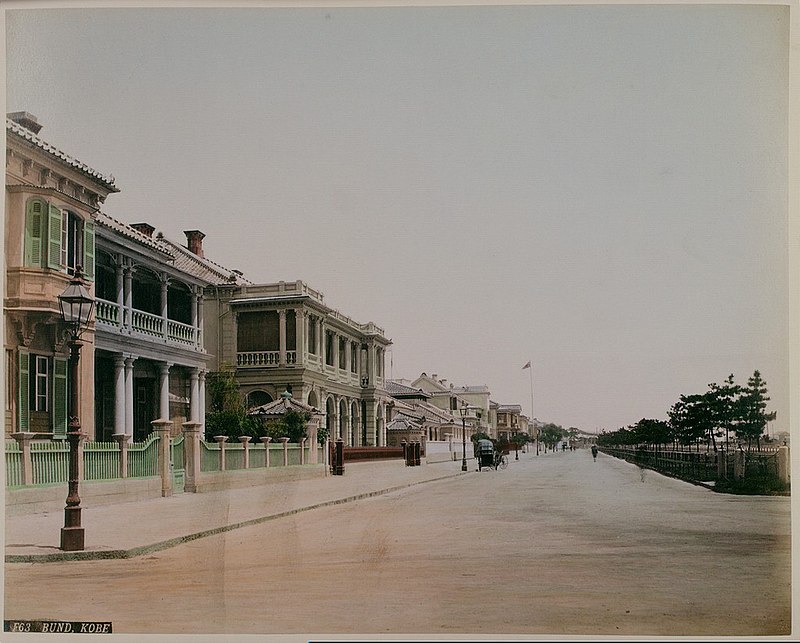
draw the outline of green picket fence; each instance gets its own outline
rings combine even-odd
[[[132,478],[137,478],[158,476],[158,443],[159,439],[157,434],[153,433],[142,443],[133,443],[128,448],[128,476]]]
[[[19,486],[23,485],[22,472],[22,452],[16,440],[6,440],[5,445],[6,479],[6,485],[10,487]]]
[[[34,485],[42,485],[64,483],[68,482],[69,462],[69,444],[64,441],[57,442],[35,442],[31,444],[31,454]]]
[[[108,480],[120,477],[119,465],[120,457],[119,445],[114,442],[85,442],[83,447],[84,451],[84,480]]]

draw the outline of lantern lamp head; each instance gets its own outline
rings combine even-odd
[[[84,282],[82,268],[78,266],[72,279],[62,294],[58,296],[63,321],[73,327],[77,335],[88,326],[94,304],[94,300]]]

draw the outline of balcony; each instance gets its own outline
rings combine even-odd
[[[114,329],[120,331],[126,330],[151,337],[165,340],[171,343],[189,346],[197,346],[199,337],[198,329],[188,324],[169,319],[165,320],[162,316],[134,309],[131,310],[129,327],[125,325],[123,311],[117,303],[98,298],[96,302],[95,312],[98,330],[107,330]]]
[[[248,352],[237,352],[237,367],[242,368],[273,368],[280,367],[280,351],[252,351]],[[297,351],[286,351],[286,365],[295,365],[297,360]]]

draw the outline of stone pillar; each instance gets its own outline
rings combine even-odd
[[[735,456],[734,465],[734,479],[738,480],[744,477],[745,471],[745,453],[742,449],[735,451],[734,458]]]
[[[126,418],[126,398],[125,375],[125,360],[123,354],[115,354],[114,359],[115,404],[114,411],[114,434],[125,434]]]
[[[124,359],[125,367],[125,428],[124,433],[132,437],[134,420],[133,413],[133,393],[134,367],[135,357],[130,356]]]
[[[308,438],[302,438],[300,444],[300,464],[303,465],[305,464],[305,446],[307,439]]]
[[[220,471],[225,471],[225,443],[228,438],[222,435],[217,435],[219,436],[214,436],[215,441],[217,441],[219,448],[219,457]]]
[[[184,458],[185,478],[184,489],[186,492],[197,493],[201,467],[200,438],[200,430],[201,426],[199,423],[189,421],[183,423],[184,445]]]
[[[128,477],[128,448],[131,437],[124,433],[119,433],[112,436],[114,440],[118,442],[119,446],[119,466],[120,478],[124,479]]]
[[[189,420],[193,422],[199,422],[199,369],[195,368],[190,371],[190,399]]]
[[[33,475],[31,449],[31,441],[35,434],[32,432],[18,432],[11,435],[16,440],[20,447],[22,452],[22,484],[28,486],[33,484]]]
[[[170,452],[170,436],[169,431],[171,422],[168,420],[159,419],[150,422],[159,439],[158,448],[158,464],[159,474],[161,478],[161,493],[162,497],[167,497],[172,495],[172,470]]]
[[[252,437],[248,436],[239,436],[239,440],[242,444],[244,452],[243,453],[244,469],[249,469],[249,443]]]
[[[309,453],[308,464],[318,464],[319,460],[318,455],[318,433],[320,418],[317,416],[310,419],[307,424],[307,430],[309,445]]]
[[[169,403],[169,372],[171,364],[166,362],[162,362],[159,364],[160,372],[160,392],[159,419],[170,420]]]
[[[287,349],[286,342],[287,342],[286,335],[286,309],[282,309],[278,311],[279,317],[279,364],[282,366],[286,365],[286,353]]]
[[[777,463],[778,477],[784,484],[788,484],[790,479],[789,447],[785,446],[781,446],[778,450],[777,455]]]
[[[260,440],[264,445],[265,449],[265,462],[264,466],[268,468],[270,466],[269,459],[269,445],[271,441],[272,437],[261,437]]]
[[[289,437],[282,437],[281,440],[283,444],[283,465],[288,467],[288,447]]]

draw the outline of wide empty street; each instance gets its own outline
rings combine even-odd
[[[790,498],[730,496],[671,479],[601,454],[595,463],[587,449],[574,452],[512,455],[507,470],[475,472],[345,504],[325,507],[184,544],[135,559],[5,565],[5,619],[111,620],[115,633],[405,634],[556,635],[788,635],[790,631]],[[344,475],[359,475],[354,465]]]

